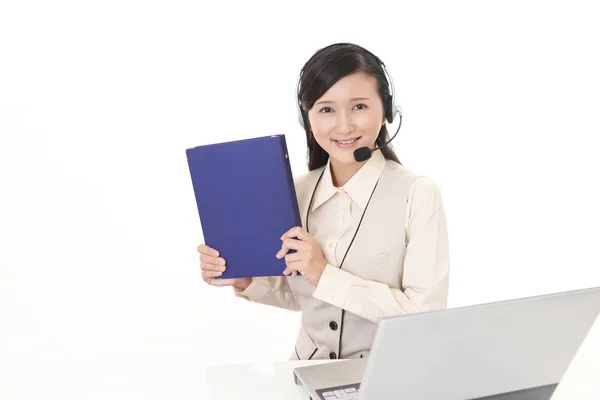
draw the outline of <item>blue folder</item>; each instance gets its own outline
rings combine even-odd
[[[282,276],[285,268],[285,260],[275,258],[282,245],[280,237],[293,226],[302,226],[286,142],[284,134],[199,146],[186,150],[187,158],[205,244],[217,250],[226,261],[226,270],[220,278],[256,277],[263,276]]]

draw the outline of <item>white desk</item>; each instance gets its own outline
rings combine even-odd
[[[288,361],[216,366],[204,368],[205,376],[204,399],[209,400],[255,400],[279,400],[283,399],[290,400],[307,400],[308,396],[301,388],[295,384],[293,376],[293,368],[300,366],[311,365],[327,362],[336,362],[342,360],[316,360],[312,361]]]

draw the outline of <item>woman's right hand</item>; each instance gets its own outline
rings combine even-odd
[[[200,254],[200,264],[203,280],[210,285],[217,286],[232,286],[242,291],[246,289],[252,282],[252,278],[240,278],[218,279],[212,279],[222,275],[226,268],[226,263],[224,259],[220,257],[218,251],[202,243],[198,246],[197,250]]]

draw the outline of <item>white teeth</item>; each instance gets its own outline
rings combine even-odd
[[[357,139],[358,138],[348,141],[338,141],[340,140],[336,141],[341,144],[350,144],[356,141]]]

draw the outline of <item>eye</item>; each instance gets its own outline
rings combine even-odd
[[[319,112],[324,113],[329,113],[333,110],[332,109],[331,107],[325,107],[321,108]]]
[[[367,108],[367,106],[365,104],[361,103],[359,104],[357,104],[356,107],[358,110],[362,110]]]

